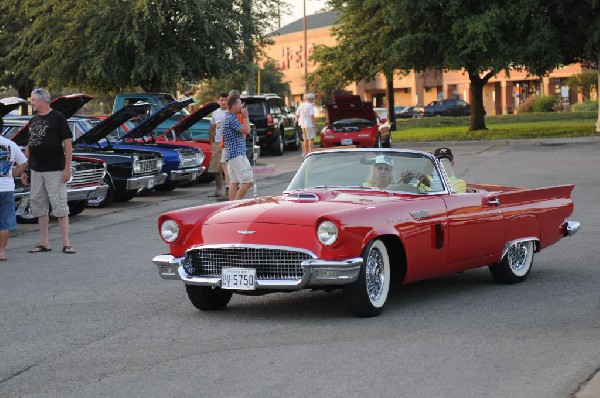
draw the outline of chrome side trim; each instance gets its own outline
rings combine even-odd
[[[572,236],[580,230],[581,225],[579,222],[575,221],[571,221],[567,220],[566,223],[564,233],[564,237],[568,237]]]
[[[538,250],[540,241],[537,237],[525,237],[527,238],[522,238],[510,241],[506,243],[498,262],[500,262],[504,257],[507,253],[511,246],[515,245],[516,244],[531,241],[535,242],[534,243],[534,252],[540,251]]]

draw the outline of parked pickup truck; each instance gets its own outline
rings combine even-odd
[[[106,166],[104,161],[95,157],[73,155],[71,166],[71,179],[67,184],[67,193],[70,215],[80,214],[85,208],[89,199],[104,196],[108,190],[108,186],[104,181]],[[35,218],[31,215],[29,207],[29,187],[22,185],[18,177],[15,181],[15,204],[19,223],[36,222]],[[29,133],[28,128],[28,118],[8,118],[3,133],[5,137],[14,140],[20,147],[26,147]],[[0,116],[4,116],[21,105],[27,103],[25,99],[13,98],[5,100],[0,100]]]

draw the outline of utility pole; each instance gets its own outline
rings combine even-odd
[[[305,93],[308,92],[308,82],[307,78],[308,72],[308,61],[307,56],[308,58],[307,43],[307,27],[306,4],[306,0],[303,0],[303,22],[304,44],[303,48],[304,52],[304,56],[303,60],[304,64],[304,69],[305,89]]]

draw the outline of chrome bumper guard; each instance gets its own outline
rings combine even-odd
[[[101,196],[105,195],[108,190],[108,184],[101,184],[101,185],[76,188],[67,188],[67,201],[77,201],[84,200]]]
[[[171,181],[181,181],[194,180],[202,173],[201,171],[202,167],[200,166],[186,169],[176,170],[171,171]]]
[[[359,257],[346,260],[334,261],[330,261],[315,259],[303,261],[301,264],[304,270],[303,278],[296,280],[262,280],[258,279],[256,282],[256,289],[295,290],[315,287],[350,284],[356,281],[363,263],[363,259]],[[170,255],[160,255],[153,258],[152,262],[157,265],[160,276],[164,279],[182,280],[187,285],[221,287],[221,277],[189,277],[181,265],[184,257],[176,258]]]
[[[579,222],[575,221],[571,221],[567,220],[566,223],[564,231],[564,237],[568,237],[572,236],[580,230],[581,225]]]
[[[155,175],[135,177],[129,178],[127,180],[126,186],[126,190],[136,190],[146,188],[152,188],[157,185],[163,184],[166,179],[166,173],[160,173]]]

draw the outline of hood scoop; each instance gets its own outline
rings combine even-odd
[[[304,202],[317,202],[319,201],[319,197],[315,193],[307,192],[293,192],[291,193],[286,195],[285,198],[287,201]]]

